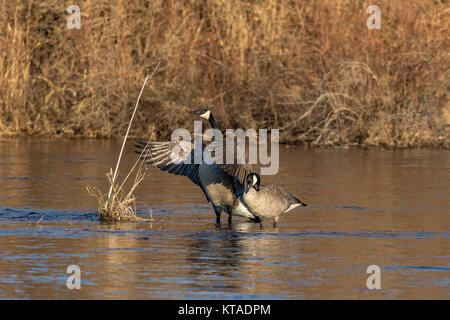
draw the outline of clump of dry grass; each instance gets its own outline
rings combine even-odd
[[[128,174],[120,185],[116,180],[123,152],[131,127],[135,115],[138,108],[139,102],[145,87],[147,80],[153,76],[160,64],[159,62],[151,75],[147,75],[145,79],[138,97],[124,137],[114,172],[111,169],[107,176],[110,186],[107,197],[98,189],[87,186],[88,193],[98,198],[98,214],[101,220],[106,221],[125,221],[148,220],[153,221],[152,216],[150,219],[138,217],[136,214],[135,198],[132,193],[145,178],[147,170],[143,161],[140,161],[141,156],[137,159]],[[132,174],[139,162],[140,164],[136,172],[134,182],[128,193],[125,193],[123,189],[125,183]],[[150,136],[149,142],[152,138]],[[145,148],[141,151],[144,152]]]
[[[67,30],[66,25],[65,2],[58,0],[38,1],[3,1],[0,10],[0,135],[22,134],[97,137],[121,137],[130,111],[122,106],[132,106],[134,98],[131,94],[152,61],[164,59],[165,63],[158,77],[160,81],[153,83],[142,100],[143,107],[136,115],[136,126],[130,134],[134,136],[151,136],[151,124],[155,122],[154,133],[159,140],[167,139],[175,128],[192,128],[192,119],[185,116],[184,111],[193,106],[209,106],[223,126],[229,128],[285,128],[280,133],[280,142],[305,144],[313,146],[360,145],[395,147],[449,147],[450,103],[450,61],[449,48],[450,10],[444,1],[402,0],[380,0],[376,3],[381,9],[381,30],[367,30],[366,23],[368,2],[344,0],[300,1],[276,0],[242,1],[234,2],[223,0],[197,2],[172,0],[78,1],[82,15],[80,30]]]
[[[114,175],[112,169],[110,171],[106,176],[112,189],[110,195],[102,193],[99,189],[87,185],[87,189],[90,194],[98,199],[98,211],[97,211],[99,218],[103,221],[154,221],[152,217],[140,217],[136,215],[136,199],[133,195],[133,193],[137,187],[146,177],[147,169],[145,166],[143,168],[143,161],[138,159],[126,177],[120,185],[113,180]],[[125,192],[123,188],[126,181],[132,174],[138,162],[139,160],[140,164],[137,170],[133,184],[128,192]]]

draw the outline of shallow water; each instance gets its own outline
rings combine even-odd
[[[236,217],[230,227],[224,215],[221,229],[215,228],[213,209],[205,201],[201,190],[186,179],[153,169],[136,193],[140,214],[147,215],[150,208],[157,222],[125,223],[101,223],[95,215],[96,201],[86,193],[86,184],[107,190],[105,174],[115,163],[120,142],[91,140],[48,140],[18,139],[0,141],[0,298],[80,299],[132,299],[196,298],[203,299],[380,299],[401,298],[450,299],[450,222],[449,187],[450,157],[448,151],[410,150],[395,151],[322,149],[310,150],[297,147],[280,147],[280,170],[277,176],[263,176],[263,183],[281,184],[309,205],[284,216],[275,230],[268,222],[263,229]],[[66,286],[66,267],[74,264],[81,268],[81,290],[69,290]],[[368,265],[378,265],[381,269],[381,290],[369,290],[366,286]],[[127,147],[122,167],[123,172],[131,166],[136,157],[131,142]]]

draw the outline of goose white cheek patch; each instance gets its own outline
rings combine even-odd
[[[204,113],[199,116],[206,119],[209,119],[210,113],[212,112],[208,111]]]
[[[253,186],[257,183],[257,179],[256,176],[253,176],[253,182],[252,186]]]

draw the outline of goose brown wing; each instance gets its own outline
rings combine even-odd
[[[247,175],[251,173],[252,169],[251,170],[251,165],[247,164],[223,164],[219,166],[228,174],[232,176],[236,177],[237,181],[242,185],[244,186]]]
[[[217,165],[223,169],[225,173],[234,177],[238,180],[236,181],[243,186],[245,182],[247,175],[252,172],[252,168],[249,162],[249,152],[247,147],[243,148],[233,139],[231,144],[227,145],[226,141],[223,141],[221,148],[217,148],[217,152],[218,158],[222,160],[222,163],[217,163]],[[214,146],[219,146],[219,142],[214,141],[209,145]]]
[[[302,201],[289,192],[284,189],[283,187],[276,185],[263,185],[265,186],[261,186],[261,191],[265,193],[268,197],[272,197],[273,201],[279,200],[283,202],[284,206],[284,210],[288,209],[291,205],[295,204],[299,204],[305,206],[307,205],[302,202]]]
[[[146,143],[139,140],[135,146],[138,150],[134,151],[142,156],[140,158],[144,160],[146,164],[150,164],[162,170],[172,174],[185,176],[200,187],[204,193],[208,202],[210,200],[199,178],[198,169],[201,161],[194,161],[194,144],[190,142],[184,141],[156,142],[152,142]],[[199,154],[203,154],[204,147],[206,146],[203,144],[195,146],[202,149]]]

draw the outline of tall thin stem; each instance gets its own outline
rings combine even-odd
[[[142,86],[140,93],[136,102],[136,104],[126,132],[119,155],[118,159],[114,173],[108,196],[106,203],[106,205],[108,204],[113,188],[117,174],[124,147],[129,133],[133,119],[137,110],[138,105],[146,83],[148,79],[152,77],[157,70],[159,66],[162,62],[160,61],[151,75],[147,75]]]

